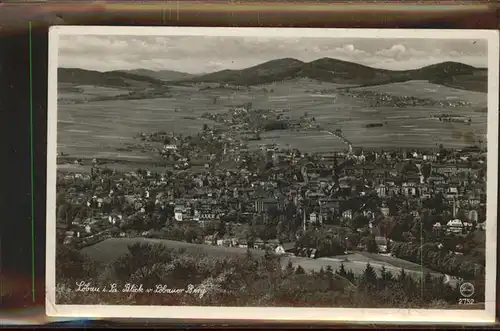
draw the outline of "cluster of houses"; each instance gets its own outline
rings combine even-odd
[[[234,167],[213,167],[191,171],[167,171],[161,174],[148,171],[121,173],[100,168],[97,164],[90,175],[62,173],[58,174],[58,186],[65,189],[66,201],[93,210],[93,216],[85,221],[72,219],[64,241],[69,243],[76,238],[95,236],[100,233],[108,234],[132,216],[142,218],[145,223],[163,216],[162,222],[173,221],[179,224],[197,224],[202,227],[214,222],[218,222],[229,215],[237,214],[239,219],[249,221],[256,215],[264,217],[277,217],[283,222],[290,222],[291,218],[300,217],[302,227],[319,226],[340,221],[343,225],[361,214],[368,219],[370,228],[375,226],[380,217],[390,219],[394,216],[387,203],[395,197],[403,197],[406,202],[405,208],[415,217],[419,217],[422,201],[440,196],[453,211],[444,224],[436,223],[435,228],[445,227],[449,231],[457,234],[471,232],[473,225],[484,226],[485,186],[485,155],[474,149],[450,152],[442,150],[430,151],[367,151],[349,149],[345,152],[305,154],[293,149],[281,149],[274,146],[262,146],[261,150],[241,152],[227,151]],[[218,237],[206,238],[205,243],[209,244],[248,247],[248,242]],[[255,248],[272,245],[272,249],[281,250],[282,244],[256,241],[251,244]],[[165,144],[163,152],[167,154],[180,152],[176,144]],[[366,200],[361,206],[352,207],[353,201]],[[287,214],[287,209],[291,206],[297,211],[293,215]],[[386,241],[379,239],[380,249],[387,245]],[[377,202],[371,203],[369,197],[376,197]],[[77,183],[85,189],[75,189]]]
[[[345,89],[340,92],[346,95],[356,99],[360,98],[367,99],[371,101],[370,105],[374,107],[381,106],[391,106],[401,108],[405,107],[418,106],[448,107],[454,107],[452,108],[470,106],[469,102],[458,100],[439,100],[424,98],[420,98],[413,96],[399,96],[391,94],[373,91]]]

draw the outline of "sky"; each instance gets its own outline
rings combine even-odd
[[[78,68],[101,71],[136,69],[171,70],[195,74],[207,73],[227,69],[242,69],[278,58],[293,58],[307,62],[326,57],[354,62],[378,68],[397,70],[413,69],[446,61],[455,61],[479,67],[487,67],[487,40],[458,40],[388,39],[292,38],[174,36],[130,36],[64,35],[59,37],[59,67]]]

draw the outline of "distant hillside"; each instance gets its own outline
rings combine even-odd
[[[487,69],[483,68],[478,68],[461,63],[453,62],[446,62],[428,66],[415,70],[412,72],[418,79],[427,80],[432,83],[454,88],[479,92],[487,92]]]
[[[222,83],[238,85],[256,85],[289,79],[296,77],[296,74],[305,63],[295,59],[286,58],[282,59],[274,60],[255,66],[240,70],[224,70],[192,78],[188,81],[201,82]]]
[[[139,75],[131,73],[117,71],[103,72],[74,68],[58,68],[58,82],[63,83],[69,83],[81,85],[88,85],[112,87],[130,87],[134,88],[155,87],[159,87],[164,85],[163,81],[151,77]]]
[[[329,58],[324,58],[306,63],[292,58],[286,58],[269,61],[259,65],[240,70],[224,70],[188,79],[182,81],[194,83],[199,82],[239,85],[258,85],[295,78],[307,78],[332,83],[367,86],[414,80],[427,80],[433,83],[449,86],[455,88],[486,92],[487,80],[486,69],[481,69],[455,62],[446,62],[433,65],[414,70],[396,71],[374,68],[355,63]]]
[[[195,76],[187,73],[169,70],[160,70],[156,71],[145,69],[135,69],[133,70],[125,70],[121,72],[132,74],[144,76],[164,81],[175,81],[189,79]]]

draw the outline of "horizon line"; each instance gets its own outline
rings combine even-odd
[[[101,73],[118,72],[122,72],[138,70],[146,70],[154,72],[158,72],[164,70],[172,71],[178,73],[198,76],[210,74],[226,70],[236,71],[243,70],[258,66],[267,63],[274,61],[284,60],[286,59],[298,61],[304,64],[311,63],[319,60],[326,59],[330,59],[345,62],[356,64],[370,68],[380,70],[384,70],[396,72],[402,72],[406,71],[417,70],[434,65],[446,63],[457,63],[469,66],[475,69],[482,70],[488,70],[488,67],[480,67],[472,65],[459,61],[446,61],[438,62],[426,65],[416,68],[402,69],[396,70],[376,67],[353,61],[343,60],[337,58],[331,57],[321,57],[311,61],[304,61],[291,57],[283,57],[281,58],[271,59],[267,61],[257,64],[250,66],[237,69],[220,69],[215,71],[195,73],[180,71],[173,69],[166,68],[158,69],[150,69],[142,67],[133,68],[125,69],[116,69],[104,71],[99,70],[95,69],[88,69],[80,67],[70,67],[58,66],[58,69],[79,69],[89,71],[93,71]]]

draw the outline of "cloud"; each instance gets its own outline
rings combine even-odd
[[[353,52],[355,49],[354,45],[350,44],[346,45],[345,45],[341,48],[343,49],[350,52]]]
[[[407,52],[407,48],[403,45],[400,44],[394,45],[388,49],[383,49],[375,53],[378,55],[384,57],[395,57],[406,52]]]
[[[386,69],[412,69],[426,65],[450,60],[458,61],[477,66],[486,66],[486,43],[482,41],[462,40],[416,40],[386,39],[290,38],[243,37],[161,36],[102,36],[83,35],[79,36],[60,36],[59,65],[66,67],[77,67],[102,71],[141,68],[157,70],[164,69],[182,71],[192,73],[203,73],[226,69],[239,69],[255,65],[274,59],[290,57],[305,61],[312,61],[326,56]]]
[[[335,49],[334,52],[336,52],[340,54],[349,55],[360,55],[367,56],[370,54],[362,50],[358,49],[352,44],[346,44],[341,47]]]

